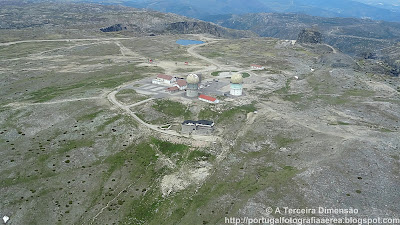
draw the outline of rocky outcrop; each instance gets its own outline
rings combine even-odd
[[[176,34],[201,34],[205,33],[213,35],[218,37],[233,38],[254,37],[259,36],[254,33],[249,31],[243,31],[226,28],[216,25],[212,23],[200,21],[186,21],[182,22],[178,22],[167,24],[165,28],[165,32]]]
[[[117,24],[104,28],[99,29],[103,32],[117,32],[123,30],[127,30],[127,27],[126,27],[121,24]]]
[[[313,44],[322,43],[322,35],[320,32],[313,30],[307,29],[303,29],[299,34],[297,40],[298,43],[309,43]]]

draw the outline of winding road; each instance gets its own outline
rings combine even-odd
[[[118,90],[115,90],[108,94],[107,97],[110,102],[125,112],[137,121],[144,126],[150,129],[163,134],[181,137],[191,138],[195,140],[205,141],[209,142],[213,142],[217,140],[218,138],[214,136],[210,136],[190,135],[192,136],[181,134],[173,130],[164,130],[160,128],[157,125],[149,124],[145,122],[136,115],[130,108],[136,106],[143,104],[154,99],[155,98],[150,98],[136,103],[131,105],[125,105],[121,103],[117,100],[115,96],[118,92]],[[126,86],[127,85],[123,85],[122,87]]]

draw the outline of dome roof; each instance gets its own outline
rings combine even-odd
[[[236,84],[243,83],[243,79],[242,74],[238,73],[234,73],[236,74],[232,75],[231,80],[231,82]]]
[[[199,77],[195,74],[189,74],[187,77],[186,81],[188,82],[186,83],[195,84],[199,83]]]

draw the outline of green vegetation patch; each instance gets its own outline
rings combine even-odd
[[[131,208],[129,213],[124,220],[124,224],[145,224],[155,219],[153,218],[160,216],[160,211],[169,210],[171,207],[169,198],[163,198],[160,193],[158,188],[151,188],[149,189],[143,189],[144,194],[138,199],[133,200],[131,203]],[[150,185],[154,184],[159,182],[159,178],[165,175],[166,170],[155,171],[154,155],[157,153],[156,148],[165,155],[171,157],[176,157],[178,154],[180,158],[187,153],[189,146],[181,144],[176,144],[161,140],[153,137],[148,141],[135,148],[138,149],[133,158],[138,158],[138,156],[152,159],[142,164],[150,166],[146,167],[142,166],[144,170],[142,171],[143,177],[152,177]],[[121,167],[127,159],[132,156],[127,155],[125,156],[112,157],[112,160],[116,166],[113,168]],[[169,220],[173,219],[175,222],[185,215],[183,211],[178,209],[174,211],[173,215],[168,216]],[[110,163],[112,161],[108,160],[106,161]],[[164,223],[166,218],[163,218]],[[178,213],[179,216],[174,215]],[[156,224],[161,224],[160,222]]]
[[[203,119],[217,121],[219,122],[226,121],[233,118],[236,114],[240,113],[244,113],[246,114],[250,112],[253,112],[257,110],[254,104],[247,104],[249,105],[244,105],[235,107],[225,110],[221,112],[220,113],[215,111],[209,107],[204,108],[199,112],[198,117],[199,119]]]
[[[215,120],[216,117],[217,119],[218,113],[214,111],[209,107],[207,107],[202,109],[201,109],[198,115],[199,120],[200,119],[207,120]]]
[[[102,124],[97,128],[97,131],[101,131],[105,129],[105,127],[115,122],[123,117],[122,115],[117,115],[108,119]]]
[[[211,154],[203,151],[198,150],[194,150],[190,152],[187,159],[190,161],[191,161],[198,160],[196,161],[203,160],[213,159],[216,157]]]
[[[237,71],[215,71],[210,74],[213,76],[218,76],[220,73],[225,72],[230,72],[234,73],[235,72],[239,72]]]
[[[76,149],[93,146],[94,142],[93,140],[89,140],[83,139],[81,140],[72,140],[68,141],[61,146],[57,151],[60,154],[65,153],[71,150]]]
[[[137,93],[135,90],[131,89],[124,89],[120,91],[116,94],[116,96],[117,100],[124,103],[129,104],[137,103],[138,102],[148,99],[148,97]]]
[[[175,158],[179,163],[183,158],[189,148],[189,146],[182,144],[176,144],[165,141],[160,140],[155,138],[152,138],[151,141],[152,143],[158,147],[158,148],[162,153],[170,158]]]
[[[317,95],[316,98],[321,100],[328,104],[333,105],[342,105],[350,102],[350,100],[341,96],[337,96],[323,95]]]
[[[346,97],[351,96],[366,97],[370,97],[374,95],[375,95],[375,91],[369,90],[353,89],[351,90],[346,90],[344,94],[341,96]]]
[[[34,175],[28,176],[21,174],[18,172],[16,176],[16,177],[11,178],[7,178],[0,181],[0,187],[5,187],[18,184],[30,182],[40,179],[48,178],[56,175],[56,173],[48,171],[45,171],[45,172],[39,175]]]
[[[287,94],[289,95],[284,95],[282,98],[286,101],[294,102],[298,102],[301,101],[304,95],[302,94]]]
[[[208,58],[212,58],[223,57],[224,55],[224,53],[212,51],[213,52],[205,52],[201,54]]]
[[[215,71],[210,74],[213,76],[218,76],[221,71]]]
[[[88,90],[93,89],[114,88],[124,83],[138,79],[140,79],[144,74],[151,73],[155,73],[160,72],[160,68],[156,67],[140,67],[133,64],[120,65],[116,66],[110,66],[103,69],[101,71],[91,72],[88,73],[84,76],[76,74],[64,73],[50,73],[46,76],[50,79],[54,79],[54,77],[66,76],[71,77],[76,77],[81,80],[77,80],[72,84],[62,84],[64,85],[46,87],[31,93],[28,99],[35,102],[44,102],[49,101],[57,97],[64,95],[71,95],[71,93],[84,93]]]
[[[290,89],[290,84],[292,80],[291,79],[287,79],[285,83],[285,86],[280,89],[276,90],[275,93],[278,94],[288,94],[288,93]]]
[[[242,77],[245,78],[250,77],[250,74],[245,72],[246,73],[242,73]]]
[[[88,114],[81,116],[78,118],[78,121],[89,121],[94,119],[100,114],[104,111],[102,110],[101,110]]]
[[[234,115],[238,113],[243,113],[247,114],[247,113],[256,111],[257,110],[254,104],[247,104],[249,105],[245,105],[232,108],[228,110],[222,112],[218,118],[218,122],[225,121],[230,119],[233,118]]]
[[[380,128],[379,131],[382,132],[388,133],[393,132],[395,131],[385,128]]]
[[[174,71],[177,73],[188,73],[196,71],[201,70],[201,68],[196,68],[192,67],[190,68],[178,68]]]
[[[120,47],[113,43],[100,43],[98,44],[90,44],[83,46],[77,46],[71,49],[69,53],[72,55],[81,56],[102,56],[113,55],[117,55],[121,54],[120,49]]]
[[[148,140],[140,143],[132,145],[123,150],[112,155],[108,157],[103,161],[108,164],[109,164],[109,168],[106,174],[111,175],[115,171],[119,169],[129,160],[134,161],[137,166],[135,166],[135,173],[131,175],[138,175],[148,173],[155,168],[149,168],[148,166],[156,162],[158,158],[156,155],[156,150],[151,146],[153,142]],[[156,174],[152,172],[151,176],[156,176]]]
[[[173,117],[183,117],[186,119],[190,119],[192,114],[191,113],[189,109],[183,104],[179,102],[168,100],[155,100],[156,105],[155,103],[153,106],[154,109],[167,115]]]
[[[282,190],[282,186],[286,186],[299,171],[295,168],[290,166],[284,166],[280,169],[274,169],[271,167],[260,167],[250,173],[239,181],[233,178],[234,174],[229,174],[227,179],[224,179],[216,184],[209,182],[201,187],[198,192],[197,195],[193,196],[192,207],[197,208],[203,207],[216,198],[227,194],[228,193],[239,196],[243,199],[249,198],[261,190],[270,187],[275,190],[269,197],[276,200],[280,198],[285,194],[278,190]]]
[[[20,43],[7,46],[4,46],[0,47],[0,55],[3,57],[10,58],[25,57],[32,54],[43,52],[62,47],[66,47],[71,45],[70,43],[63,41],[55,42],[57,41],[53,42],[34,42]]]
[[[330,125],[351,125],[351,123],[341,121],[338,121],[334,122],[328,124]]]
[[[76,84],[67,86],[53,87],[47,87],[31,93],[32,98],[29,98],[29,100],[33,100],[35,102],[45,102],[53,99],[73,89],[81,88],[86,86],[86,84],[82,83],[80,84]]]
[[[275,144],[276,143],[278,148],[289,146],[291,144],[297,141],[298,141],[298,139],[294,139],[289,137],[285,137],[283,134],[279,134],[274,137]]]

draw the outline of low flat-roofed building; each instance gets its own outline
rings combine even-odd
[[[179,90],[179,88],[175,86],[171,87],[166,88],[166,92],[167,91],[171,93],[178,92]]]
[[[213,104],[219,103],[219,100],[213,97],[201,94],[198,98],[200,100],[210,103],[215,103]]]
[[[251,69],[263,70],[265,67],[260,65],[252,64],[251,67]]]
[[[181,133],[184,134],[203,135],[212,135],[212,133],[214,129],[214,123],[213,121],[203,120],[195,121],[191,120],[187,120],[182,123],[182,129]]]

